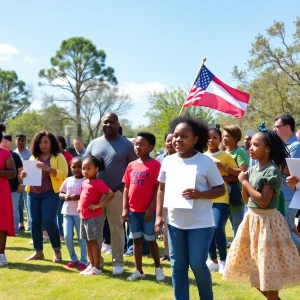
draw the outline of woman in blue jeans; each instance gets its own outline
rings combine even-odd
[[[42,181],[41,186],[26,186],[26,191],[28,194],[28,202],[31,213],[31,231],[35,253],[28,257],[26,260],[31,260],[44,259],[43,248],[43,240],[42,227],[46,229],[53,249],[54,251],[53,262],[58,262],[62,261],[60,236],[56,220],[56,217],[59,206],[59,190],[64,180],[68,174],[68,168],[67,163],[64,157],[60,152],[57,140],[52,133],[45,131],[40,131],[34,138],[31,143],[31,151],[32,155],[29,160],[36,160],[37,162],[36,167],[42,170]],[[27,174],[23,171],[21,174],[21,178],[25,178]]]
[[[218,272],[222,274],[224,270],[227,253],[225,226],[230,214],[229,209],[229,195],[227,182],[237,182],[239,171],[235,162],[231,155],[219,149],[219,146],[222,141],[222,135],[220,129],[220,125],[217,124],[215,127],[211,127],[209,131],[208,150],[205,154],[209,156],[215,163],[225,183],[225,195],[219,198],[213,199],[213,211],[215,224],[214,231],[214,235],[210,246],[209,253],[210,260],[207,265],[210,270]],[[217,249],[218,249],[220,260],[217,259]]]
[[[183,116],[175,119],[170,123],[170,132],[174,133],[172,143],[176,153],[165,158],[162,164],[158,180],[160,183],[157,198],[157,215],[155,227],[157,233],[160,233],[161,228],[164,224],[163,213],[163,206],[168,207],[168,225],[169,235],[170,257],[172,269],[172,278],[175,300],[189,300],[189,285],[188,270],[190,266],[194,274],[197,284],[200,299],[205,300],[212,300],[213,296],[211,275],[206,263],[209,249],[213,235],[214,227],[214,220],[212,208],[212,199],[222,196],[225,192],[224,182],[214,162],[203,153],[208,141],[209,133],[207,125],[201,120],[187,116]],[[188,183],[186,177],[191,176],[191,172],[195,174],[195,182],[192,176]]]

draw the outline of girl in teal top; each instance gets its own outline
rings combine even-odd
[[[278,135],[272,131],[267,130],[262,122],[259,128],[260,132],[254,135],[252,139],[249,154],[252,159],[258,160],[258,165],[252,167],[246,172],[240,172],[239,179],[242,185],[242,192],[243,198],[249,209],[245,215],[234,240],[228,253],[223,278],[227,280],[231,280],[239,282],[250,282],[251,286],[255,287],[269,300],[278,299],[279,290],[286,287],[297,285],[300,283],[300,259],[296,247],[291,238],[288,227],[284,218],[281,213],[277,211],[281,184],[281,176],[279,167],[284,168],[286,164],[285,158],[290,155],[285,145]]]

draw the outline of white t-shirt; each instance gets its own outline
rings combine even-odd
[[[82,183],[85,179],[84,177],[80,179],[77,179],[73,176],[65,179],[60,189],[60,191],[66,194],[70,195],[75,194],[80,195],[81,191],[81,187]],[[61,213],[65,215],[80,215],[77,211],[78,201],[65,201],[62,207]]]
[[[199,152],[192,157],[183,159],[176,154],[167,157],[163,160],[159,174],[158,181],[167,184],[168,171],[173,169],[175,164],[178,168],[181,165],[197,165],[197,170],[195,188],[200,191],[205,191],[217,186],[222,185],[224,182],[217,167],[211,158]],[[192,229],[212,227],[214,226],[214,220],[212,208],[212,199],[198,199],[194,201],[193,209],[188,209],[168,208],[168,224],[181,229]]]

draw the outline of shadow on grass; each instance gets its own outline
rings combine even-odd
[[[6,250],[21,251],[28,251],[32,252],[34,250],[31,248],[29,248],[16,246],[14,247],[6,247]]]
[[[9,263],[8,268],[11,269],[15,269],[24,270],[30,272],[34,272],[47,273],[53,271],[57,271],[65,273],[73,273],[73,271],[68,270],[64,268],[62,264],[54,264],[53,262],[53,265],[45,265],[29,262],[19,263],[21,262],[15,263],[11,262],[13,263]]]

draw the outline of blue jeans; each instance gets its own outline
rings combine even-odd
[[[14,225],[15,231],[17,234],[19,230],[19,211],[20,193],[19,194],[16,190],[15,192],[11,192],[13,208],[14,221]]]
[[[19,211],[20,219],[20,223],[23,223],[24,221],[24,208],[26,209],[27,215],[27,227],[31,228],[30,227],[30,219],[31,219],[30,215],[30,211],[28,205],[27,192],[25,190],[25,186],[23,186],[23,190],[21,194],[20,194]]]
[[[239,226],[241,223],[243,219],[245,211],[244,209],[244,205],[239,208],[240,207],[234,207],[233,209],[231,205],[230,208],[230,215],[229,217],[234,234],[234,238],[235,237]]]
[[[143,238],[147,241],[155,241],[156,239],[156,234],[154,228],[155,226],[156,212],[154,212],[151,220],[149,221],[144,220],[145,214],[144,212],[129,212],[129,222],[128,220],[130,235],[128,236],[132,239],[135,239],[145,237]]]
[[[220,260],[225,261],[227,256],[226,239],[225,226],[229,216],[229,205],[225,203],[214,203],[212,209],[213,207],[214,220],[215,222],[214,233],[211,244],[209,250],[209,255],[211,260],[216,259],[217,259],[217,253],[216,248],[218,248],[220,259]]]
[[[63,223],[64,233],[65,243],[66,245],[72,262],[77,262],[78,258],[75,252],[73,240],[73,233],[74,227],[75,227],[78,238],[78,242],[80,247],[80,263],[87,265],[88,264],[87,259],[87,254],[86,241],[83,239],[79,239],[80,233],[80,217],[75,215],[64,215],[63,218],[64,219]]]
[[[57,225],[56,218],[59,205],[59,194],[52,191],[41,193],[35,193],[29,192],[28,197],[28,202],[29,208],[31,212],[31,232],[35,251],[43,251],[43,240],[42,227],[46,229],[49,236],[50,241],[52,245],[53,250],[60,250],[61,246],[60,237]]]
[[[188,270],[190,266],[194,274],[197,284],[200,300],[213,300],[212,282],[211,275],[206,263],[209,248],[213,235],[214,227],[185,230],[168,225],[169,242],[170,252],[170,257],[172,269],[172,280],[175,298],[177,300],[189,300],[189,287]]]
[[[64,201],[65,200],[59,199],[59,205],[57,213],[57,223],[59,230],[60,235],[64,235],[63,226],[63,216],[61,212]]]
[[[298,250],[298,251],[300,255],[300,237],[299,237],[292,231],[294,227],[295,223],[295,218],[298,210],[297,209],[289,208],[291,201],[289,201],[285,200],[285,215],[284,217],[288,225],[288,227],[290,231],[292,239],[294,242]]]
[[[130,237],[129,239],[129,233],[130,229],[129,227],[129,223],[127,223],[127,228],[125,236],[125,249],[126,253],[133,255],[133,241]],[[150,249],[147,242],[146,242],[144,238],[143,241],[142,245],[143,251],[143,255],[146,255],[150,254]]]

